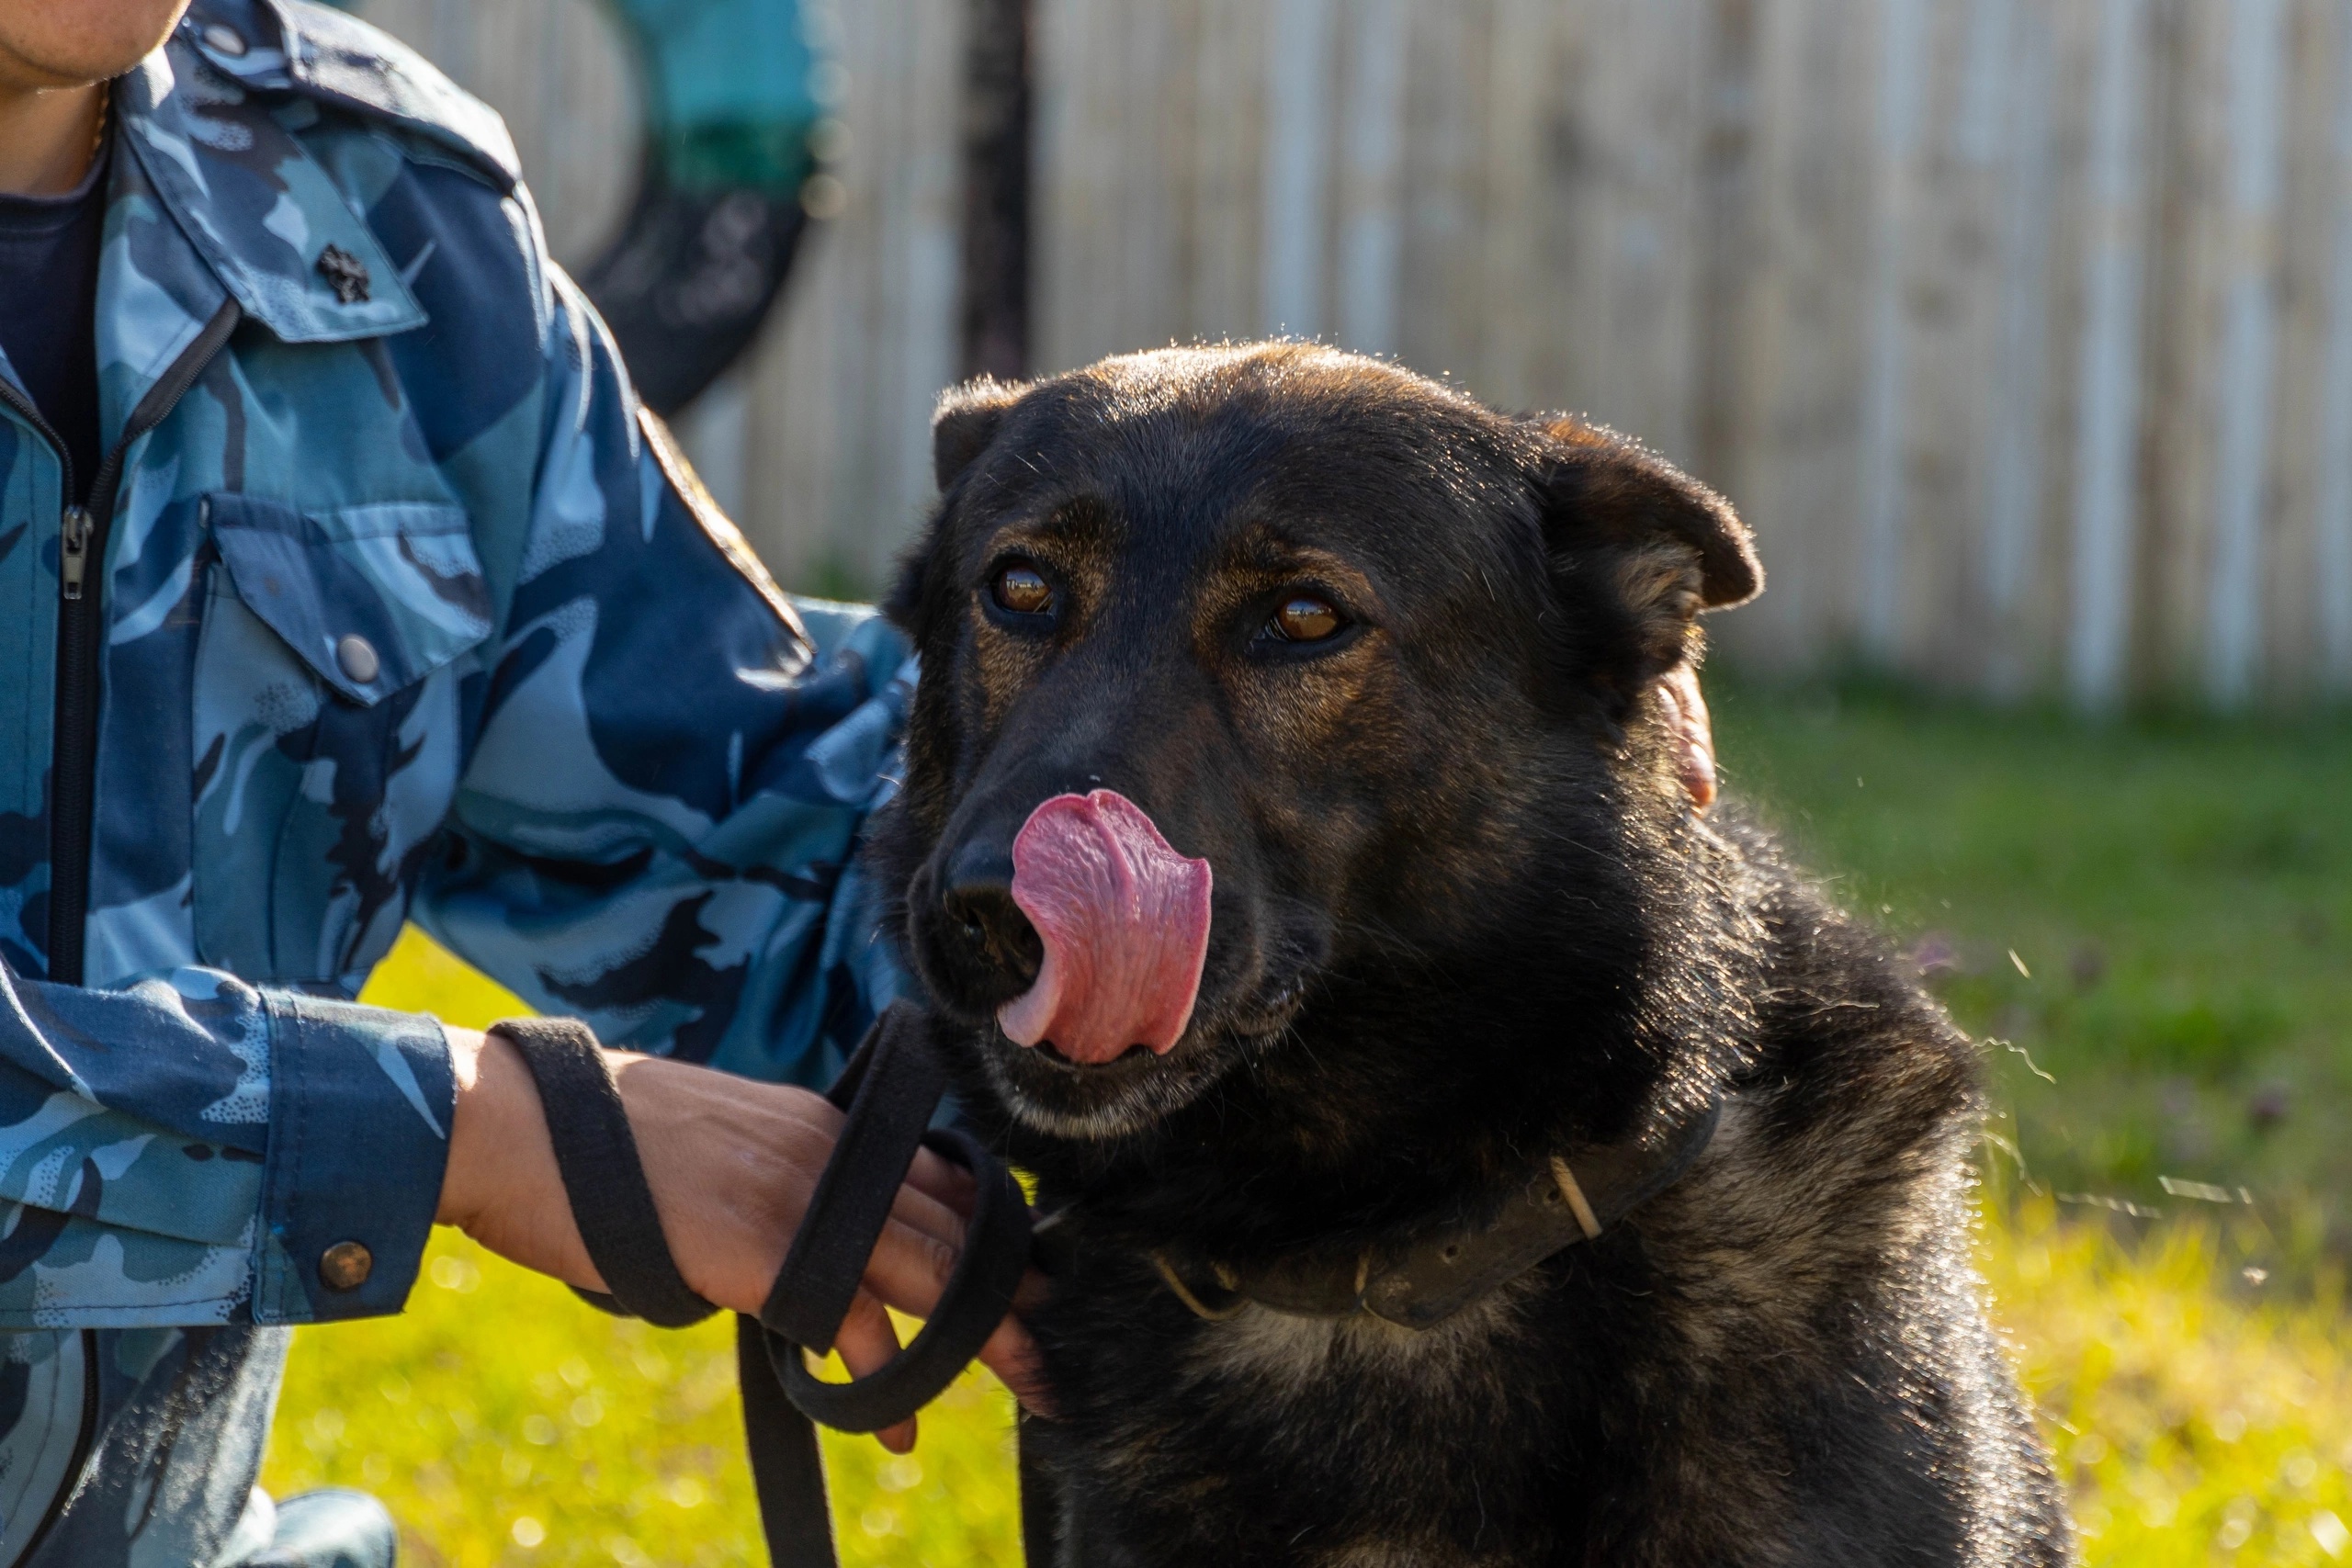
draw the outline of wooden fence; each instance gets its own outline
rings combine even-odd
[[[1396,356],[1503,406],[1575,409],[1638,434],[1726,491],[1758,530],[1772,589],[1717,630],[1750,664],[1791,670],[1856,658],[1996,695],[2060,690],[2094,707],[2144,691],[2199,690],[2223,705],[2352,691],[2352,0],[1038,0],[1035,350],[1044,369],[1170,340],[1294,332]],[[686,422],[708,478],[787,580],[852,590],[875,584],[928,500],[924,417],[955,367],[958,0],[825,0],[809,21],[833,56],[846,209],[820,230],[764,343]],[[508,113],[567,254],[591,252],[632,170],[628,93],[587,0],[368,0],[362,12],[412,39]]]

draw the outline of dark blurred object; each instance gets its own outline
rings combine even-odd
[[[1031,0],[969,0],[962,111],[962,146],[964,197],[959,343],[963,376],[990,375],[1008,380],[1025,377],[1029,365],[1029,240],[1031,200]]]
[[[609,0],[640,66],[646,106],[645,155],[639,188],[619,238],[582,273],[581,282],[613,331],[642,400],[665,417],[681,409],[728,368],[752,341],[785,280],[811,208],[834,204],[803,198],[831,178],[816,175],[811,141],[821,113],[810,83],[815,62],[802,29],[799,0]]]
[[[642,400],[665,418],[676,412],[724,372],[751,343],[783,283],[807,218],[798,201],[752,191],[691,192],[659,184],[650,169],[620,241],[587,269],[582,282],[616,335]]]
[[[2103,947],[2095,941],[2086,941],[2075,948],[2070,964],[2072,976],[2078,990],[2087,991],[2097,987],[2108,972],[2108,959]]]
[[[2256,1133],[2269,1133],[2288,1120],[2291,1106],[2291,1093],[2285,1085],[2271,1084],[2260,1088],[2248,1100],[2247,1110],[2249,1122]]]

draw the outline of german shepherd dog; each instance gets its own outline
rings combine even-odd
[[[1035,1178],[1061,1244],[1049,1302],[1030,1316],[1057,1409],[1030,1429],[1065,1565],[2058,1564],[2074,1555],[2059,1489],[1981,1303],[1967,1238],[1980,1088],[1974,1050],[1880,942],[1824,902],[1752,826],[1695,810],[1666,681],[1699,658],[1698,615],[1761,587],[1748,533],[1722,499],[1632,441],[1573,419],[1511,419],[1386,363],[1294,343],[1148,352],[1020,387],[980,381],[947,395],[933,425],[941,503],[890,605],[921,655],[903,790],[873,834],[935,1033],[985,1131]]]

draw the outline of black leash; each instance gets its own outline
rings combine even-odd
[[[839,1138],[759,1317],[738,1316],[738,1361],[751,1465],[773,1568],[838,1568],[816,1423],[852,1432],[875,1432],[911,1416],[951,1384],[1004,1318],[1035,1251],[1046,1263],[1075,1244],[1066,1213],[1036,1225],[1012,1173],[965,1132],[929,1126],[947,1084],[916,1008],[900,1002],[883,1013],[827,1096],[846,1115]],[[1227,1317],[1254,1302],[1280,1312],[1330,1317],[1364,1310],[1417,1330],[1433,1325],[1562,1248],[1593,1239],[1681,1177],[1709,1145],[1721,1116],[1719,1103],[1689,1120],[1661,1151],[1628,1145],[1585,1151],[1573,1168],[1561,1157],[1495,1221],[1474,1234],[1434,1237],[1377,1262],[1370,1253],[1339,1266],[1304,1261],[1244,1273],[1207,1260],[1152,1256],[1168,1285],[1200,1316]],[[604,1310],[677,1328],[718,1310],[684,1282],[669,1251],[617,1090],[592,1031],[575,1020],[543,1017],[493,1024],[520,1052],[537,1086],[566,1191],[588,1253],[612,1293],[577,1292]],[[804,1352],[830,1352],[913,1157],[924,1145],[968,1168],[978,1190],[962,1253],[936,1309],[915,1337],[877,1371],[846,1383],[825,1382],[808,1371]],[[1020,1464],[1024,1554],[1034,1568],[1050,1562],[1071,1522],[1059,1518],[1054,1490],[1038,1472],[1024,1415]]]
[[[883,1014],[828,1096],[848,1118],[760,1317],[738,1316],[738,1358],[749,1451],[770,1557],[775,1568],[833,1568],[837,1562],[815,1422],[853,1432],[875,1432],[910,1417],[949,1386],[1003,1320],[1030,1259],[1030,1216],[1023,1192],[1007,1169],[966,1133],[928,1126],[946,1086],[914,1007],[900,1002]],[[686,1285],[670,1256],[620,1100],[592,1032],[575,1020],[543,1018],[499,1022],[493,1030],[517,1046],[537,1086],[568,1197],[589,1254],[612,1293],[578,1292],[601,1308],[673,1328],[698,1321],[718,1310]],[[879,1371],[844,1384],[823,1382],[808,1371],[803,1352],[830,1352],[909,1167],[922,1145],[967,1167],[978,1187],[964,1248],[937,1308],[913,1339]]]

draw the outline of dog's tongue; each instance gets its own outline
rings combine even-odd
[[[1080,1063],[1109,1063],[1137,1043],[1164,1054],[1180,1039],[1191,1016],[1204,966],[1210,922],[1211,863],[1178,855],[1142,809],[1113,790],[1055,796],[1036,807],[1013,840],[1011,894],[1043,940],[1044,959],[1033,987],[999,1010],[998,1020],[1007,1037],[1026,1047],[1047,1040],[1063,1055]]]

